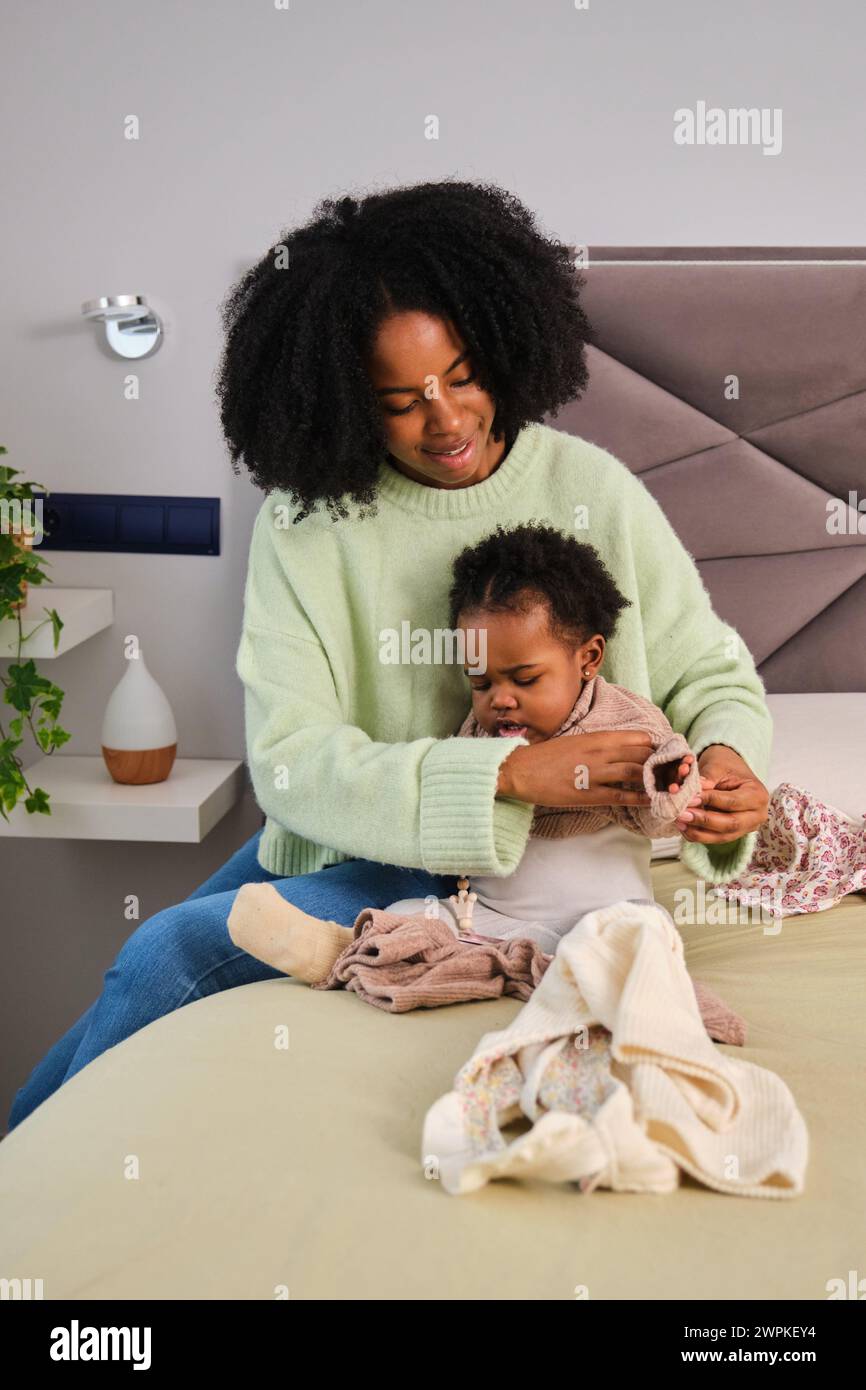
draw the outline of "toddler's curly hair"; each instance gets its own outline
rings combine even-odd
[[[607,641],[614,635],[620,612],[632,604],[621,593],[594,547],[541,522],[529,522],[509,528],[500,526],[475,545],[464,549],[454,560],[452,585],[449,592],[450,626],[455,629],[460,615],[502,611],[525,613],[540,601],[547,606],[550,630],[557,639],[573,649],[597,633]]]

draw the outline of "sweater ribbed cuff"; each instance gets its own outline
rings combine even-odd
[[[679,856],[682,863],[698,877],[712,884],[723,884],[739,877],[744,873],[754,852],[758,836],[756,829],[735,840],[719,844],[706,844],[682,839],[680,847]]]
[[[422,867],[433,873],[510,875],[519,864],[529,835],[534,809],[531,803],[496,796],[499,767],[516,746],[529,746],[525,738],[491,738],[473,739],[453,737],[436,741],[421,763],[421,799],[420,832]]]
[[[714,744],[726,745],[739,754],[759,779],[766,779],[769,767],[771,728],[769,738],[765,736],[764,729],[756,719],[749,720],[747,711],[736,710],[736,717],[727,716],[722,710],[713,710],[698,719],[691,733],[690,744],[697,757],[708,747]],[[758,835],[756,829],[734,840],[719,844],[704,844],[683,839],[680,850],[680,858],[684,865],[698,876],[713,884],[723,884],[741,876],[745,871],[755,851]]]

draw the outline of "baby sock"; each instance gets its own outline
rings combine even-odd
[[[331,921],[315,918],[284,899],[270,882],[244,884],[238,891],[227,924],[231,940],[248,953],[288,975],[311,984],[324,978],[338,957],[354,939],[354,930]]]

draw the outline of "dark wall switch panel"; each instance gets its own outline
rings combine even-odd
[[[49,550],[129,552],[200,555],[218,555],[220,551],[220,499],[187,497],[53,492],[43,498],[43,537],[39,548]]]

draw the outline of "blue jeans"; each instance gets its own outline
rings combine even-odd
[[[385,907],[405,896],[444,896],[456,889],[456,878],[361,859],[343,862],[305,875],[280,878],[261,867],[256,859],[261,829],[210,878],[182,902],[158,912],[133,931],[104,977],[103,993],[37,1065],[15,1098],[6,1127],[10,1131],[91,1060],[158,1018],[196,1000],[230,988],[282,976],[281,972],[236,947],[228,932],[227,921],[237,890],[248,882],[273,882],[280,895],[310,914],[351,927],[363,907]]]

